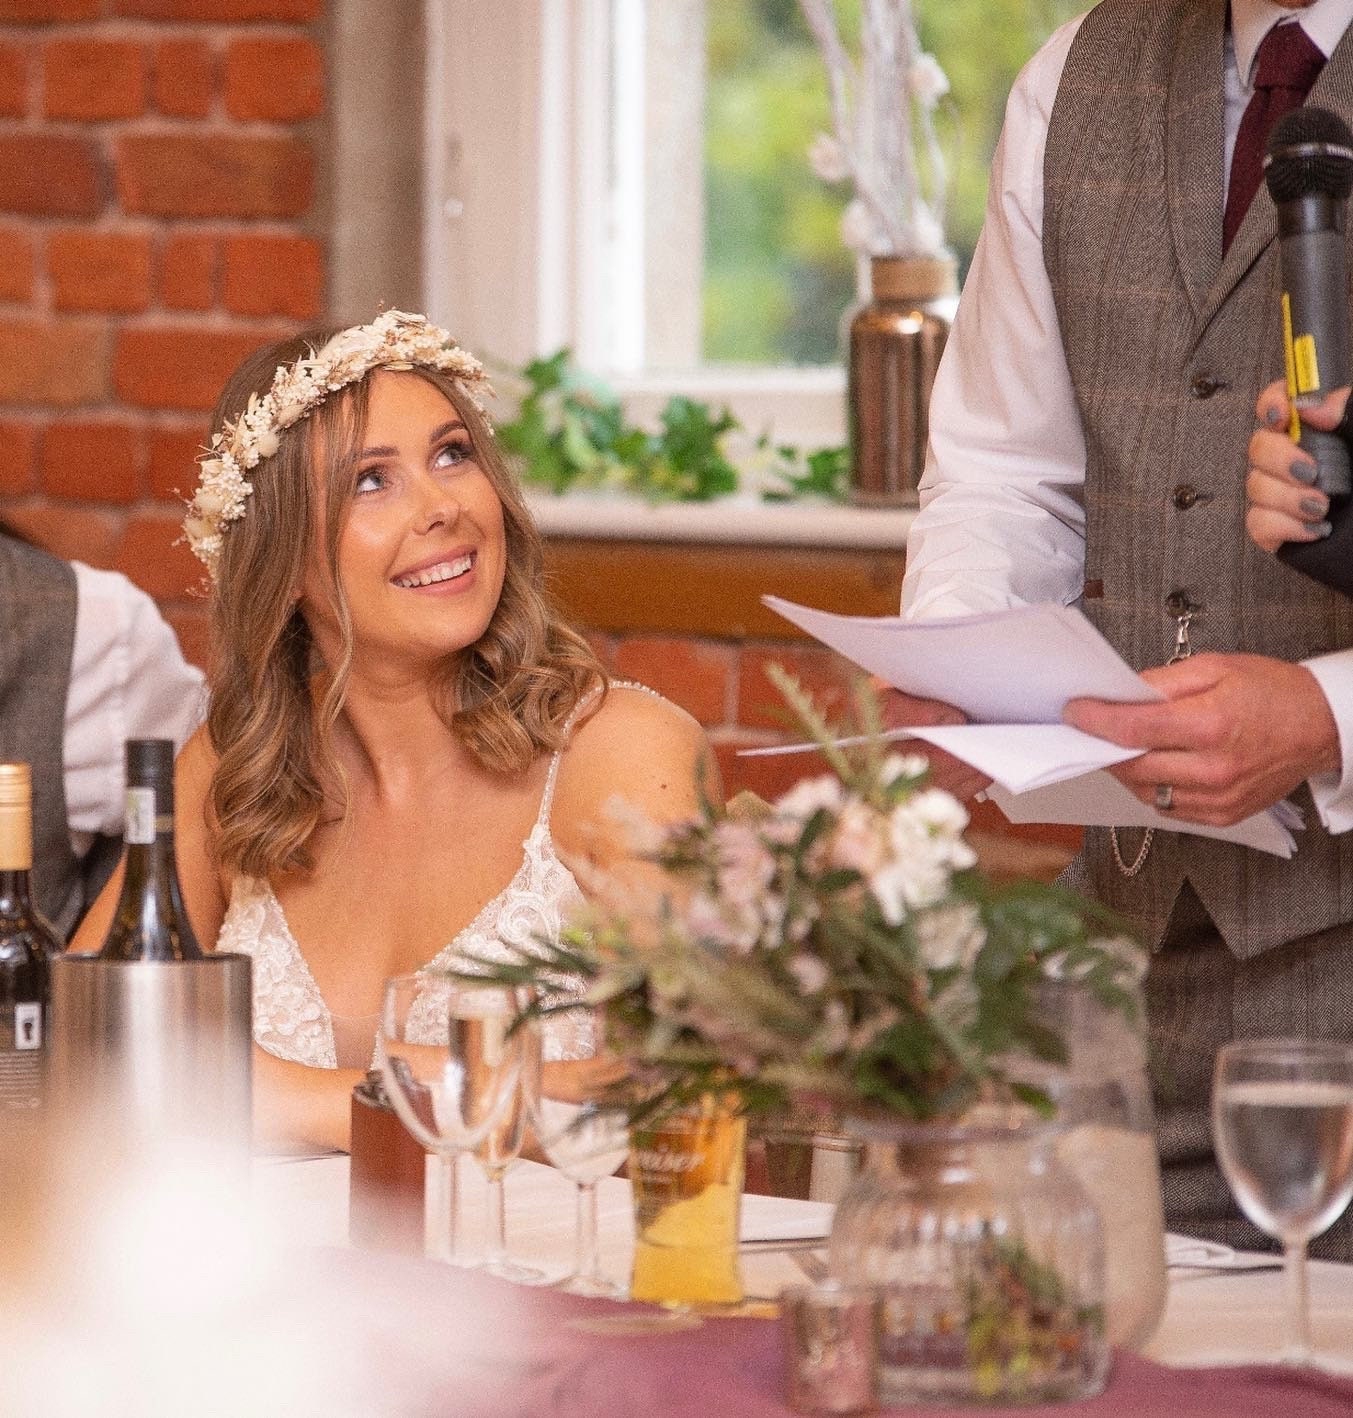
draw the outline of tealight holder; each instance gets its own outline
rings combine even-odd
[[[881,1295],[876,1288],[826,1281],[820,1284],[788,1288],[780,1296],[782,1326],[785,1338],[788,1402],[796,1412],[813,1415],[847,1415],[874,1411],[878,1401],[878,1359]]]

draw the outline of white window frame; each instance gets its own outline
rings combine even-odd
[[[697,350],[703,225],[699,121],[704,85],[675,85],[651,63],[645,4],[628,0],[425,0],[427,45],[424,162],[423,261],[425,306],[472,348],[509,367],[569,345],[581,363],[617,388],[634,418],[651,420],[669,396],[678,393],[729,407],[749,429],[810,448],[844,441],[844,374],[838,365],[822,368],[701,366],[679,352]],[[657,161],[684,176],[692,200],[679,211],[645,211],[644,173]],[[661,22],[683,21],[703,61],[702,24],[692,29],[706,0],[657,0]],[[611,105],[645,112],[646,126],[629,125],[612,140]],[[643,102],[646,83],[655,101]]]

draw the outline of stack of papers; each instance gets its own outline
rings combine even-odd
[[[1189,823],[1145,805],[1105,770],[1140,754],[1061,723],[1064,706],[1077,697],[1128,703],[1160,702],[1164,697],[1131,669],[1077,608],[1046,604],[946,620],[907,622],[895,617],[852,617],[817,610],[767,595],[765,605],[860,667],[906,693],[950,703],[968,715],[969,724],[892,730],[889,738],[919,738],[954,755],[994,780],[987,794],[1011,821],[1154,828],[1227,840],[1287,858],[1296,850],[1290,829],[1301,827],[1300,814],[1287,801],[1225,829]],[[808,751],[812,744],[749,751],[754,754]]]

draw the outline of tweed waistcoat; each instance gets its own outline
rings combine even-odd
[[[1243,652],[1294,661],[1353,644],[1353,603],[1301,576],[1252,546],[1243,528],[1247,449],[1258,391],[1282,373],[1275,210],[1262,186],[1224,259],[1221,252],[1224,144],[1223,78],[1227,0],[1105,0],[1086,19],[1071,48],[1052,114],[1045,157],[1044,254],[1087,444],[1085,612],[1132,666],[1163,664],[1171,653],[1179,612],[1192,608],[1191,642],[1196,651]],[[1242,959],[1353,918],[1353,835],[1327,835],[1303,786],[1295,797],[1308,822],[1291,861],[1188,834],[1158,833],[1143,872],[1130,879],[1117,872],[1105,830],[1091,829],[1071,880],[1129,918],[1150,945],[1159,944],[1182,882],[1190,881],[1230,949]],[[1353,122],[1353,38],[1342,40],[1309,97]],[[1287,728],[1275,708],[1272,736],[1279,743]],[[1140,835],[1126,832],[1124,852],[1134,854]]]
[[[65,938],[73,925],[83,900],[79,862],[72,852],[67,821],[63,753],[66,704],[75,628],[77,593],[74,572],[66,563],[0,534],[0,744],[0,760],[29,762],[33,781],[33,883],[36,902]]]

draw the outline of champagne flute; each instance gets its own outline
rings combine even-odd
[[[387,1094],[399,1118],[418,1142],[439,1157],[438,1196],[432,1211],[428,1251],[436,1258],[455,1264],[457,1219],[456,1158],[477,1146],[508,1108],[517,1083],[512,1075],[487,1080],[475,1074],[475,1048],[463,1028],[470,995],[481,993],[447,976],[430,973],[395,976],[385,986],[377,1034],[376,1060]]]
[[[520,1153],[539,1065],[539,1038],[537,1030],[525,1023],[513,1028],[525,1003],[522,993],[505,987],[470,987],[458,1005],[458,1027],[469,1095],[483,1100],[479,1113],[489,1120],[470,1148],[488,1179],[488,1231],[485,1257],[480,1268],[490,1274],[518,1283],[534,1284],[546,1279],[543,1272],[510,1260],[506,1246],[504,1178]]]
[[[606,1106],[601,1096],[614,1077],[613,1071],[600,1072],[593,1058],[543,1065],[533,1110],[535,1127],[540,1146],[549,1162],[576,1184],[575,1257],[573,1271],[557,1287],[570,1293],[603,1298],[624,1299],[626,1291],[601,1274],[597,1229],[597,1182],[614,1173],[628,1155],[628,1129],[623,1113]]]
[[[1312,1358],[1305,1248],[1343,1213],[1353,1195],[1353,1046],[1294,1038],[1236,1042],[1221,1048],[1214,1069],[1213,1126],[1220,1165],[1242,1210],[1255,1225],[1282,1242],[1288,1285],[1288,1343],[1284,1357],[1289,1363],[1306,1364]]]

